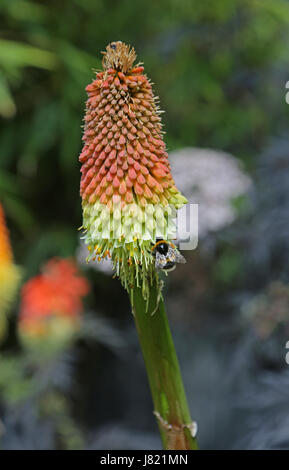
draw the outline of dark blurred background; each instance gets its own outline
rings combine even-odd
[[[16,264],[22,268],[22,284],[37,275],[49,258],[77,258],[79,271],[90,281],[91,290],[85,301],[82,332],[51,357],[46,355],[35,365],[35,346],[32,352],[18,337],[18,313],[21,303],[21,289],[11,305],[5,337],[2,341],[0,361],[0,446],[4,449],[158,449],[160,444],[143,363],[126,293],[111,275],[109,266],[86,265],[78,228],[81,224],[78,156],[81,149],[82,122],[86,97],[85,88],[101,65],[101,52],[112,40],[121,40],[134,46],[164,110],[165,137],[177,184],[193,202],[199,202],[201,226],[198,249],[186,255],[187,263],[170,274],[166,282],[166,302],[193,417],[199,424],[200,448],[248,449],[289,448],[289,368],[285,361],[286,343],[289,339],[289,234],[288,221],[289,199],[289,108],[285,100],[289,61],[289,2],[285,0],[205,0],[148,0],[141,2],[130,0],[84,0],[56,1],[0,0],[0,200],[5,212]]]

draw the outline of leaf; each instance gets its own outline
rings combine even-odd
[[[17,187],[17,180],[15,176],[8,172],[1,169],[0,172],[0,197],[2,198],[6,193],[9,194],[19,194],[19,191]]]
[[[46,16],[48,9],[46,6],[35,3],[31,1],[19,0],[1,0],[0,12],[4,12],[10,16],[14,19],[20,21],[39,22],[43,20]]]
[[[5,205],[6,211],[9,216],[14,222],[21,229],[22,233],[29,233],[35,225],[35,221],[32,214],[30,210],[20,199],[10,195],[4,194],[1,199]]]
[[[14,116],[16,111],[16,107],[9,88],[5,79],[1,73],[0,76],[0,115],[1,115],[6,118],[10,118]]]
[[[57,64],[57,58],[55,54],[51,52],[29,45],[24,43],[13,41],[8,40],[0,39],[0,63],[5,66],[23,67],[28,66],[32,66],[41,68],[51,70],[55,68]]]

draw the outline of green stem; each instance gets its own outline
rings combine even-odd
[[[141,288],[134,288],[131,292],[131,301],[137,330],[146,367],[154,405],[154,412],[156,416],[164,448],[174,450],[188,450],[197,449],[197,444],[194,434],[194,426],[191,419],[181,375],[179,365],[167,319],[163,298],[160,294],[159,282],[157,280],[150,289],[150,295],[148,304],[143,297]]]

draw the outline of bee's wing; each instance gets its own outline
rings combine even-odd
[[[167,260],[166,256],[163,255],[158,252],[156,252],[155,267],[157,269],[163,269],[167,262]]]
[[[180,263],[182,264],[186,263],[186,260],[181,254],[178,250],[171,247],[170,246],[166,257],[166,259],[176,263]]]

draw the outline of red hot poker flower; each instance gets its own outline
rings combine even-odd
[[[2,206],[0,205],[0,330],[5,317],[3,315],[6,313],[10,303],[13,299],[16,293],[19,283],[21,275],[20,274],[20,270],[14,263],[13,259],[13,255],[9,238],[9,235]]]
[[[64,259],[51,259],[44,267],[42,274],[38,275],[26,282],[22,289],[21,297],[20,316],[20,326],[21,330],[42,334],[46,333],[46,323],[52,317],[56,317],[68,320],[72,323],[77,323],[83,310],[83,306],[81,298],[89,292],[89,286],[88,281],[77,273],[77,268],[75,264],[72,260]]]
[[[140,64],[134,65],[136,57],[134,49],[119,41],[108,45],[104,54],[103,70],[98,73],[95,80],[86,88],[88,95],[83,139],[84,144],[80,157],[82,177],[80,187],[83,209],[83,227],[86,231],[85,238],[93,257],[96,253],[100,257],[111,256],[115,268],[126,288],[131,289],[135,284],[144,286],[144,295],[147,290],[147,284],[154,276],[154,260],[150,250],[157,238],[170,239],[171,227],[168,217],[172,209],[177,209],[187,202],[177,189],[173,180],[163,137],[160,111],[149,80]],[[112,216],[118,223],[118,230],[113,232],[110,225]],[[119,204],[120,210],[114,207],[115,202]]]

